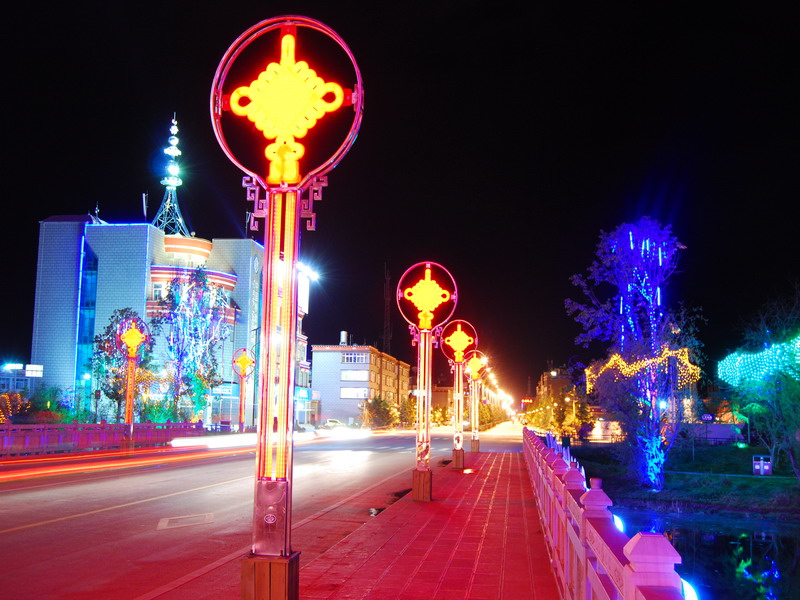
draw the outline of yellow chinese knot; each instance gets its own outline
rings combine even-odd
[[[148,337],[140,331],[135,324],[132,324],[130,328],[119,337],[128,349],[128,357],[132,358],[136,356],[139,347]]]
[[[429,266],[425,268],[424,278],[411,287],[404,290],[404,297],[413,303],[416,308],[420,311],[418,315],[419,321],[419,328],[422,330],[429,330],[432,328],[433,312],[439,306],[450,299],[450,293],[439,285],[435,280],[431,279],[431,269]]]
[[[445,343],[453,349],[454,353],[454,362],[461,363],[464,359],[464,351],[474,343],[474,338],[470,336],[462,330],[461,324],[459,323],[456,330],[451,335],[444,339]]]
[[[467,368],[470,373],[470,378],[473,380],[477,380],[481,378],[481,371],[485,365],[483,360],[477,356],[473,356],[467,363]]]
[[[692,364],[689,359],[688,348],[683,348],[676,350],[670,350],[664,345],[660,356],[654,358],[638,360],[629,364],[620,354],[613,354],[606,362],[595,366],[591,366],[585,370],[587,393],[591,393],[597,379],[605,372],[609,370],[615,370],[614,375],[615,379],[620,376],[628,378],[647,368],[655,366],[664,366],[671,357],[676,359],[677,367],[678,386],[682,388],[698,381],[700,376],[700,368]]]
[[[256,362],[248,356],[246,352],[242,352],[233,362],[238,366],[239,372],[242,376],[245,376],[252,365]]]
[[[230,100],[231,109],[237,116],[246,116],[267,139],[276,141],[266,146],[265,155],[270,164],[267,182],[271,184],[298,183],[300,179],[299,159],[304,155],[305,147],[295,140],[303,137],[325,113],[334,111],[342,105],[344,97],[342,87],[336,83],[326,82],[304,61],[295,61],[295,35],[287,34],[281,38],[281,54],[280,63],[270,63],[249,86],[242,86],[233,91]],[[332,96],[330,102],[324,98]]]

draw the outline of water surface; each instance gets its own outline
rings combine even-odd
[[[634,510],[614,506],[611,511],[623,520],[626,534],[632,536],[639,531],[664,532],[681,555],[684,563],[676,566],[676,572],[693,586],[700,600],[800,600],[800,524],[783,524],[773,521],[756,521],[740,517],[722,517],[693,514],[666,514],[645,510]]]

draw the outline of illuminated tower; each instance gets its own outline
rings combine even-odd
[[[161,180],[161,184],[165,186],[165,193],[160,207],[154,219],[152,224],[163,231],[168,235],[182,235],[186,237],[190,237],[189,231],[182,216],[178,202],[177,193],[177,188],[182,184],[182,180],[178,177],[180,171],[176,159],[182,153],[178,148],[179,139],[176,135],[178,131],[177,122],[174,117],[171,122],[170,133],[168,140],[169,146],[163,150],[170,158],[167,164],[167,175]]]

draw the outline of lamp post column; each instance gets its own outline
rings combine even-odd
[[[269,208],[266,220],[262,298],[264,314],[262,319],[259,388],[261,392],[256,450],[256,481],[252,553],[256,555],[294,559],[300,553],[293,553],[291,547],[291,502],[294,364],[293,360],[296,334],[296,303],[297,295],[296,258],[299,247],[299,237],[296,233],[299,220],[295,192],[281,193],[269,192]]]
[[[248,175],[243,182],[254,205],[250,227],[257,230],[256,219],[264,219],[264,257],[262,275],[262,315],[259,356],[259,395],[252,553],[242,562],[242,599],[262,598],[295,600],[299,595],[299,554],[291,548],[291,516],[294,410],[295,356],[298,314],[297,266],[300,240],[299,219],[308,219],[308,229],[314,229],[313,201],[320,198],[321,188],[328,183],[325,174],[335,167],[355,141],[363,111],[363,95],[360,72],[348,47],[336,33],[318,21],[300,15],[270,18],[248,29],[229,47],[216,71],[211,93],[211,113],[214,132],[226,155]],[[329,38],[346,54],[357,82],[351,91],[316,74],[307,61],[296,58],[299,31]],[[319,120],[344,106],[353,106],[352,122],[345,138],[329,158],[308,171],[299,163],[307,152],[300,140]],[[263,145],[255,155],[243,150],[241,123],[251,122],[250,134]],[[263,35],[278,33],[280,51],[272,62],[264,55]],[[266,67],[255,80],[244,76],[241,65],[255,59]],[[254,156],[264,155],[268,165],[252,161]],[[260,190],[266,190],[266,198],[260,198]]]
[[[116,337],[117,348],[126,355],[125,409],[124,419],[125,427],[122,445],[123,449],[130,452],[134,447],[134,419],[133,412],[136,370],[136,363],[139,351],[150,338],[149,331],[146,324],[139,317],[133,317],[124,320],[119,324]]]
[[[253,372],[255,365],[255,361],[250,352],[245,348],[241,348],[235,352],[232,361],[232,367],[234,371],[239,377],[239,415],[238,420],[239,428],[239,432],[243,432],[245,428],[246,381]]]
[[[453,418],[454,428],[453,467],[459,469],[464,468],[463,431],[464,389],[464,367],[463,362],[455,362],[453,367],[454,375],[454,413]]]
[[[472,407],[471,416],[472,431],[471,444],[471,452],[480,452],[480,436],[479,432],[480,422],[480,415],[479,406],[481,401],[482,389],[481,381],[478,379],[473,379],[471,382],[471,409]]]
[[[453,314],[457,299],[457,294],[455,282],[449,272],[440,265],[430,262],[423,262],[413,266],[406,271],[398,282],[397,295],[398,307],[409,326],[413,341],[418,345],[417,379],[417,418],[416,465],[412,473],[412,496],[414,500],[428,501],[432,499],[432,474],[430,468],[430,417],[432,382],[431,371],[434,331]]]
[[[479,423],[480,419],[479,406],[482,394],[482,379],[486,371],[487,358],[480,351],[474,350],[467,354],[466,363],[470,378],[470,387],[471,403],[470,419],[472,427],[471,452],[480,452],[479,429]]]
[[[467,352],[476,349],[478,342],[478,337],[473,326],[469,322],[461,320],[454,320],[447,323],[442,329],[440,338],[442,351],[449,360],[454,376],[453,390],[454,400],[453,423],[454,427],[453,440],[453,468],[464,469],[463,430],[464,393],[464,363]]]
[[[415,482],[419,484],[414,488],[415,494],[415,499],[430,499],[430,419],[432,379],[431,375],[432,343],[432,334],[430,330],[423,330],[418,332],[419,339],[418,346],[418,378],[417,421],[416,456]],[[427,482],[421,481],[417,482],[420,477],[429,481]]]

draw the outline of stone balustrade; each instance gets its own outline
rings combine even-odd
[[[125,424],[91,424],[81,423],[17,425],[6,422],[0,425],[0,457],[102,449],[120,448],[124,437]],[[201,424],[193,423],[135,423],[134,428],[134,445],[139,446],[155,446],[169,444],[174,438],[201,435],[206,433]]]
[[[526,428],[523,434],[523,450],[532,485],[537,498],[538,508],[554,572],[563,600],[591,599],[602,600],[679,600],[683,598],[681,577],[675,572],[675,564],[681,563],[681,558],[664,534],[641,532],[630,538],[615,526],[612,513],[608,509],[613,503],[602,488],[600,479],[592,478],[588,490],[584,476],[575,461],[565,462],[562,452],[550,447],[532,431]]]

